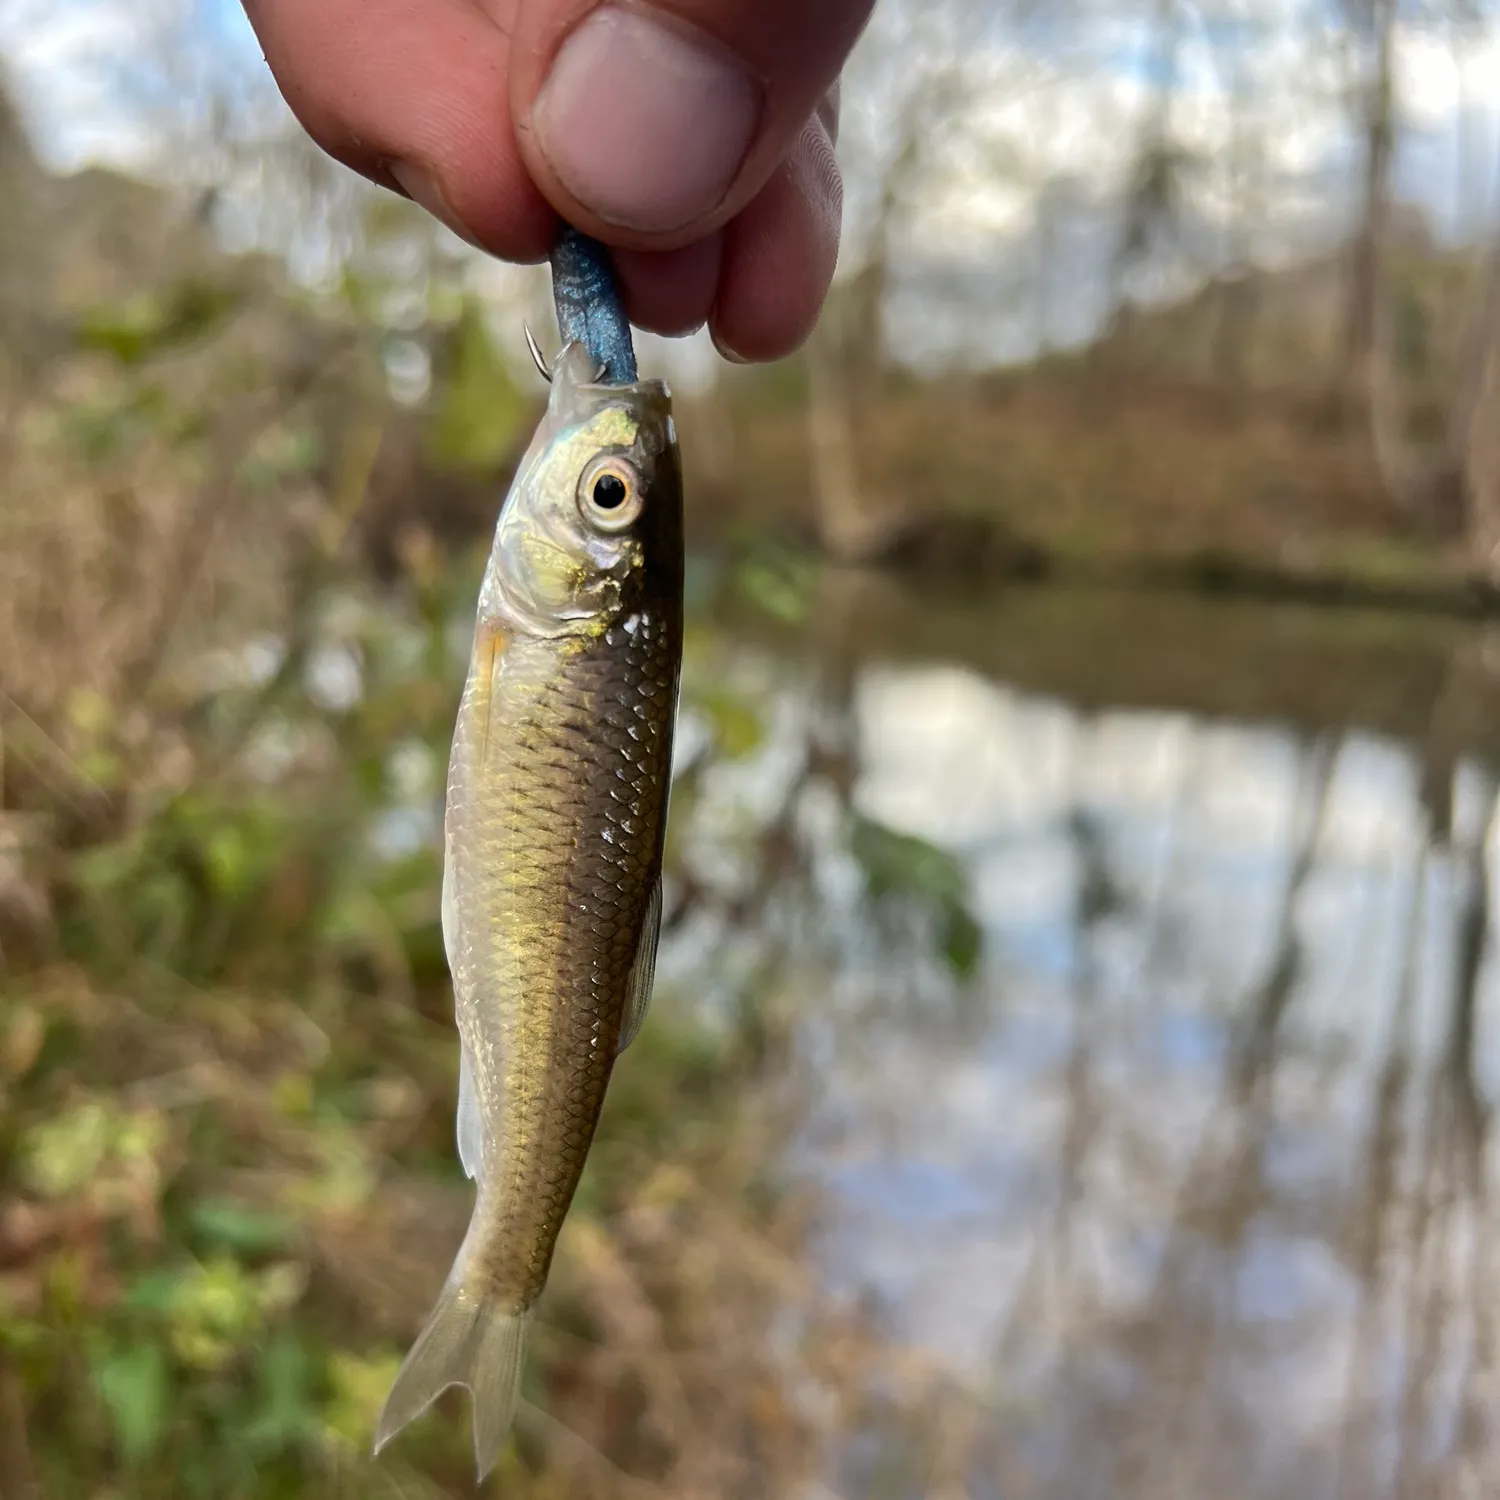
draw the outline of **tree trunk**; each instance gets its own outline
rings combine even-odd
[[[805,357],[808,380],[807,419],[815,518],[820,545],[834,557],[848,561],[861,560],[872,546],[870,510],[861,493],[856,452],[855,406],[848,361],[839,341],[827,327],[817,332],[808,344]]]
[[[841,344],[857,385],[862,389],[874,383],[887,362],[883,321],[897,230],[908,200],[929,157],[924,123],[942,100],[943,84],[917,89],[908,99],[900,121],[896,152],[886,169],[871,229],[869,255],[849,287],[849,309]]]
[[[1173,227],[1179,160],[1173,137],[1172,119],[1184,32],[1184,21],[1177,0],[1154,0],[1151,28],[1151,56],[1147,72],[1154,75],[1153,90],[1140,121],[1131,176],[1110,271],[1108,330],[1117,338],[1129,327],[1128,284],[1131,273],[1148,261],[1159,229]]]
[[[907,98],[899,123],[896,150],[883,176],[866,262],[839,297],[830,304],[806,352],[808,391],[806,416],[817,527],[821,544],[834,556],[853,562],[873,556],[891,535],[891,516],[876,517],[860,481],[857,438],[864,409],[878,392],[887,361],[883,320],[897,229],[910,196],[929,157],[931,120],[955,104],[952,79],[942,74],[915,89]]]
[[[1406,439],[1403,402],[1399,378],[1391,356],[1385,293],[1386,253],[1390,219],[1391,179],[1396,123],[1396,42],[1397,0],[1364,0],[1369,56],[1364,91],[1365,158],[1362,215],[1351,247],[1340,394],[1345,416],[1354,430],[1362,429],[1389,498],[1408,520],[1441,532],[1445,507],[1437,503],[1440,489],[1429,464],[1419,463]]]
[[[1344,395],[1351,417],[1369,413],[1374,388],[1372,367],[1377,357],[1380,332],[1379,306],[1382,290],[1395,128],[1395,0],[1368,0],[1373,55],[1364,108],[1365,158],[1361,220],[1351,249],[1342,370]]]
[[[5,204],[0,216],[0,382],[9,367],[23,387],[47,345],[47,324],[53,297],[53,269],[47,258],[42,220],[48,209],[47,178],[34,153],[20,116],[8,97],[0,69],[0,203]]]
[[[1445,466],[1457,494],[1471,546],[1491,572],[1496,568],[1495,554],[1500,546],[1500,446],[1495,429],[1500,423],[1500,236],[1497,232],[1489,255],[1478,302],[1467,326],[1458,386],[1447,432]]]

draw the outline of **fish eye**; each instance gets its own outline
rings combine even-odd
[[[607,456],[596,460],[587,467],[580,479],[578,495],[580,513],[592,527],[608,533],[625,531],[639,518],[643,505],[643,488],[639,474],[632,464],[619,457]]]

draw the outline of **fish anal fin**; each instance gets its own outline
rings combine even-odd
[[[621,1025],[618,1051],[623,1052],[638,1035],[649,1007],[654,983],[662,910],[662,882],[659,875],[650,893],[640,939],[629,977],[625,1007]]]
[[[453,864],[451,856],[445,847],[441,891],[440,919],[445,954],[450,974],[456,976],[459,966],[459,955],[457,943],[458,927],[454,888]]]

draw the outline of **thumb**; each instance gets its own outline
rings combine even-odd
[[[726,223],[756,196],[793,148],[812,114],[834,84],[873,7],[869,0],[515,0],[510,69],[510,100],[519,148],[529,172],[554,207],[577,227],[618,245],[641,249],[675,248],[693,242]]]

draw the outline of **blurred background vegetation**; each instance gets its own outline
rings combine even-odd
[[[617,1079],[544,1308],[519,1431],[494,1492],[519,1497],[1469,1497],[1500,1486],[1493,1101],[1500,1079],[1490,941],[1500,729],[1500,27],[1482,0],[1144,0],[1140,5],[882,0],[846,81],[847,246],[834,296],[806,354],[764,371],[722,368],[704,339],[642,342],[643,364],[677,389],[689,484],[690,621],[658,1003]],[[451,1259],[470,1206],[452,1144],[457,1055],[437,915],[442,781],[479,575],[500,498],[543,403],[521,330],[551,326],[546,273],[498,266],[324,159],[293,126],[228,0],[0,0],[0,1498],[471,1494],[461,1393],[372,1463],[373,1414]]]

